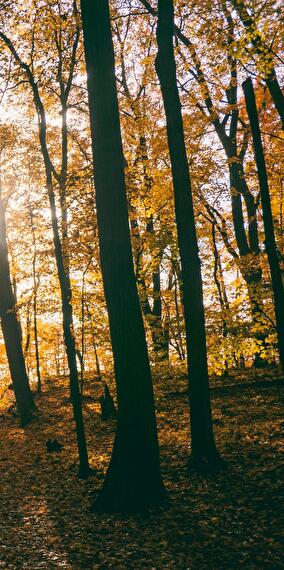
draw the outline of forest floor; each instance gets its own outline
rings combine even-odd
[[[71,409],[68,397],[68,383],[66,379],[50,380],[45,383],[43,396],[37,403],[40,412],[37,419],[25,429],[19,428],[13,413],[0,415],[0,486],[0,567],[5,569],[116,569],[176,569],[217,570],[238,568],[279,570],[284,568],[284,561],[281,557],[281,537],[280,516],[283,455],[283,413],[284,394],[281,382],[271,381],[274,373],[266,371],[255,376],[250,372],[243,372],[225,382],[212,380],[212,400],[216,439],[220,451],[228,463],[227,471],[206,477],[187,472],[186,463],[188,455],[188,415],[185,377],[160,374],[155,383],[163,477],[170,499],[168,504],[145,515],[125,516],[91,513],[90,507],[101,484],[109,460],[115,426],[113,422],[101,422],[98,401],[98,387],[88,381],[84,409],[91,462],[97,474],[87,480],[78,480],[76,449]],[[55,438],[64,446],[60,453],[47,453],[46,441]]]

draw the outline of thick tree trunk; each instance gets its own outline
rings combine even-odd
[[[21,342],[21,337],[19,323],[17,317],[15,300],[12,287],[10,275],[6,237],[6,228],[4,208],[0,188],[0,312],[1,324],[13,387],[15,394],[17,407],[20,417],[21,425],[25,426],[31,421],[35,407],[32,393],[30,389]]]
[[[284,373],[284,329],[283,325],[284,315],[284,293],[278,254],[275,237],[270,197],[267,174],[259,124],[257,110],[253,85],[251,79],[247,79],[243,84],[247,110],[250,122],[253,140],[255,158],[257,167],[263,214],[263,218],[265,234],[265,242],[271,276],[274,299],[276,324],[280,361]]]
[[[152,383],[142,316],[136,284],[132,255],[128,217],[124,170],[124,164],[115,78],[114,59],[108,1],[92,2],[81,0],[83,28],[87,71],[91,129],[95,170],[94,168],[101,265],[105,294],[108,311],[116,377],[118,409],[117,428],[111,460],[102,489],[95,507],[107,511],[137,511],[162,502],[165,494],[160,474],[159,455]]]
[[[191,432],[192,449],[191,464],[200,469],[216,469],[222,462],[216,448],[213,432],[210,401],[206,344],[205,323],[202,288],[201,268],[196,234],[189,169],[184,139],[184,133],[180,101],[177,85],[173,43],[174,19],[173,0],[158,0],[158,21],[157,34],[158,52],[156,60],[156,69],[160,81],[167,122],[167,132],[173,179],[176,218],[178,235],[178,241],[181,261],[183,288],[183,298],[188,360]]]

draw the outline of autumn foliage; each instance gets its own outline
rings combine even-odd
[[[44,487],[50,472],[62,496],[58,474],[60,468],[84,479],[98,475],[101,492],[90,502],[94,511],[138,512],[167,504],[168,490],[176,496],[179,483],[183,494],[188,492],[188,473],[194,472],[193,486],[199,497],[189,518],[199,526],[200,542],[210,551],[208,527],[223,517],[215,513],[216,503],[200,499],[203,477],[209,476],[210,493],[214,493],[212,477],[217,476],[218,498],[229,512],[234,501],[242,510],[241,493],[222,492],[223,471],[235,458],[234,443],[240,436],[245,443],[252,482],[258,478],[250,461],[248,437],[259,460],[264,442],[260,427],[250,433],[245,417],[242,387],[233,395],[240,379],[250,385],[247,395],[260,403],[271,430],[279,426],[278,395],[268,391],[281,388],[284,350],[284,244],[283,127],[284,123],[283,44],[279,22],[284,19],[281,1],[221,0],[184,2],[180,0],[104,0],[95,2],[68,0],[0,1],[0,416],[5,441],[11,431],[17,449],[14,462],[23,462],[17,438],[24,440],[28,455],[36,439],[30,473],[43,467],[39,485]],[[182,544],[178,567],[187,569],[183,543],[191,543],[195,556],[192,568],[206,568],[199,562],[198,545],[186,526],[175,530],[176,543]],[[81,567],[150,568],[150,560],[128,566],[96,561],[86,549]],[[44,490],[40,508],[44,521],[52,499]],[[164,528],[159,547],[167,549],[170,540]],[[273,410],[273,419],[263,401],[267,389]],[[82,484],[85,502],[94,480]],[[162,567],[172,567],[176,545]],[[206,510],[204,529],[195,511]],[[263,380],[270,385],[259,396],[257,387]],[[13,464],[4,484],[13,485]],[[76,498],[82,483],[71,483]],[[256,404],[251,411],[252,422],[258,418]],[[240,429],[234,423],[234,413],[242,419]],[[70,567],[57,551],[59,565]],[[229,556],[223,568],[234,567]],[[260,565],[266,563],[266,554],[260,554]],[[153,569],[161,564],[155,554]],[[79,568],[72,553],[70,563]],[[214,390],[220,390],[216,406]],[[265,423],[265,442],[270,437]],[[177,511],[174,516],[178,528],[180,523]],[[242,531],[238,540],[247,543]],[[246,553],[238,562],[250,560]],[[77,452],[72,437],[75,428]],[[248,512],[241,519],[247,525]]]

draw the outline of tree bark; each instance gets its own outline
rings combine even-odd
[[[89,465],[87,445],[84,427],[80,389],[76,358],[76,349],[73,320],[72,295],[69,273],[65,273],[64,257],[59,232],[55,200],[52,183],[52,174],[47,166],[46,171],[46,181],[50,205],[53,234],[53,238],[58,275],[60,286],[62,305],[64,339],[69,372],[70,388],[72,406],[76,429],[77,443],[79,458],[79,477],[84,478],[92,474],[92,470]]]
[[[264,153],[262,143],[257,110],[255,96],[252,81],[249,77],[243,84],[243,89],[251,128],[259,182],[265,234],[265,243],[270,269],[274,299],[277,335],[280,360],[283,372],[284,374],[284,329],[283,325],[284,313],[284,292],[278,253],[275,236],[270,196]]]
[[[184,312],[188,361],[191,432],[191,465],[199,469],[216,469],[222,462],[215,445],[212,422],[209,388],[204,310],[203,301],[201,270],[194,217],[190,175],[184,139],[184,134],[180,100],[177,86],[176,69],[173,44],[174,22],[173,0],[158,0],[158,19],[157,34],[158,52],[156,60],[156,69],[160,81],[167,123],[167,132],[174,188],[175,211],[182,272]]]
[[[21,341],[20,329],[16,311],[16,305],[12,287],[10,274],[6,236],[6,227],[4,207],[0,187],[0,312],[1,324],[7,356],[18,412],[20,417],[21,425],[25,426],[32,420],[35,407],[32,393],[30,389],[25,363]]]
[[[37,277],[36,271],[37,253],[36,238],[34,222],[34,215],[32,207],[29,201],[28,208],[29,206],[29,212],[31,227],[33,247],[32,271],[33,277],[33,319],[34,331],[35,353],[36,364],[37,378],[37,393],[41,394],[42,389],[41,376],[40,362],[39,349],[38,332],[37,313],[37,299],[39,283],[39,276]]]
[[[158,444],[152,384],[145,334],[134,272],[128,216],[124,169],[124,163],[115,77],[114,57],[108,1],[92,2],[81,0],[86,64],[87,68],[90,119],[93,149],[95,186],[102,275],[108,312],[116,378],[118,409],[117,428],[111,460],[103,486],[94,508],[106,511],[138,511],[163,502],[165,493],[160,473]]]

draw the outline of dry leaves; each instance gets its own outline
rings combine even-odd
[[[45,392],[39,404],[40,412],[38,420],[24,430],[17,427],[15,418],[9,417],[0,420],[1,438],[0,567],[6,569],[41,569],[62,568],[79,570],[84,569],[162,569],[166,568],[199,569],[267,568],[275,570],[283,568],[279,514],[281,494],[281,454],[283,450],[282,436],[284,423],[282,417],[283,391],[273,385],[249,386],[236,386],[240,380],[236,378],[230,381],[231,386],[213,389],[212,394],[216,438],[223,457],[230,463],[227,471],[206,479],[194,473],[187,475],[186,462],[188,454],[188,417],[184,378],[165,377],[156,379],[156,389],[163,475],[170,499],[168,506],[145,515],[126,517],[90,513],[89,509],[95,495],[101,484],[110,454],[115,423],[102,423],[94,400],[87,399],[84,404],[89,446],[92,466],[98,470],[96,476],[86,481],[76,479],[76,449],[71,411],[68,399],[68,384],[66,380],[55,380],[45,383]],[[60,453],[46,453],[46,440],[56,438],[65,446]],[[97,398],[97,388],[89,382],[88,393]]]

